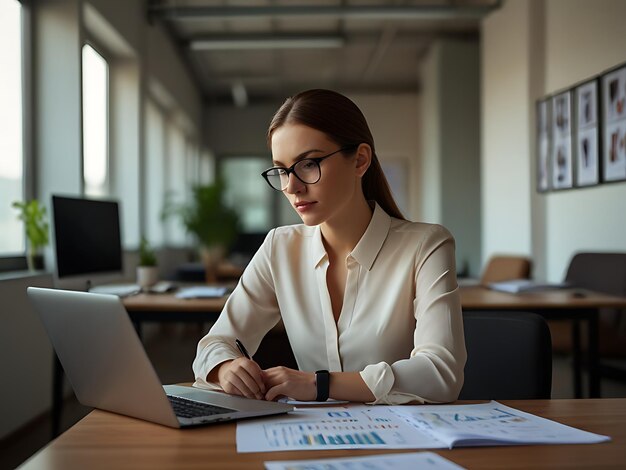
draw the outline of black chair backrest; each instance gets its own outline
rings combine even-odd
[[[468,357],[465,369],[465,381],[458,399],[547,399],[551,398],[552,364],[551,337],[547,323],[540,315],[532,313],[500,311],[496,312],[463,312],[466,345]]]
[[[575,254],[570,263],[565,279],[575,287],[589,289],[607,294],[625,296],[626,294],[626,253],[604,253],[585,252]]]

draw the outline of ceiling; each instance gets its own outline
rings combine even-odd
[[[419,64],[435,39],[450,37],[477,40],[481,18],[500,6],[502,0],[415,0],[397,1],[365,0],[314,0],[306,1],[268,0],[148,0],[149,14],[153,20],[163,22],[179,47],[207,101],[211,103],[234,103],[241,107],[251,102],[282,99],[286,96],[308,88],[331,88],[349,92],[419,92]]]

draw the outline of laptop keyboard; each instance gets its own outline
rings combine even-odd
[[[184,418],[192,418],[236,412],[236,410],[221,407],[191,400],[175,396],[168,395],[168,398],[175,412],[176,416]]]

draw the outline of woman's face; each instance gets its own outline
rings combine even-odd
[[[360,180],[361,172],[354,155],[349,155],[353,150],[346,153],[341,152],[320,162],[321,179],[315,184],[305,184],[292,174],[289,175],[288,186],[283,192],[305,224],[311,226],[320,224],[347,214],[351,205],[362,192]],[[313,158],[325,156],[340,149],[339,145],[328,138],[324,133],[301,124],[286,124],[274,130],[271,140],[271,147],[274,166],[289,168],[296,162],[305,158]]]

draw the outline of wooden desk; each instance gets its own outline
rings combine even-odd
[[[141,334],[141,323],[146,321],[169,322],[196,322],[215,321],[218,317],[224,306],[228,297],[201,299],[177,299],[174,294],[139,294],[121,299],[139,334]]]
[[[178,468],[236,469],[263,469],[263,461],[354,456],[407,451],[403,450],[376,451],[372,450],[351,450],[297,451],[240,454],[236,453],[235,422],[184,430],[177,430],[97,410],[90,414],[26,462],[22,469],[144,468],[152,470]],[[612,442],[584,445],[554,445],[459,448],[451,450],[433,450],[444,457],[464,467],[485,469],[494,468],[518,469],[589,468],[623,467],[626,462],[626,398],[610,399],[502,401],[509,406],[592,432],[611,436]]]
[[[559,289],[513,294],[495,291],[481,286],[467,286],[460,288],[462,306],[464,310],[494,310],[498,309],[509,310],[520,309],[533,310],[540,310],[549,309],[554,311],[576,309],[622,308],[626,307],[626,297],[613,296],[582,289]]]
[[[587,354],[589,366],[589,397],[600,397],[600,378],[598,372],[598,309],[606,307],[626,308],[626,298],[615,297],[586,291],[584,297],[574,297],[572,290],[561,290],[537,293],[509,294],[494,291],[478,286],[460,288],[462,306],[465,311],[482,310],[534,311],[550,318],[572,321],[574,326],[574,344],[580,344],[580,332],[578,326],[580,320],[586,321],[589,329]],[[123,302],[140,336],[142,323],[147,321],[170,322],[195,322],[216,321],[228,297],[216,299],[199,299],[183,300],[175,298],[174,294],[140,294],[135,296],[124,298]],[[58,435],[62,405],[62,369],[55,355],[54,360],[52,414],[52,436]],[[579,351],[574,357],[574,389],[576,398],[582,397],[582,369]]]
[[[577,398],[582,398],[582,370],[580,340],[580,321],[586,321],[588,328],[587,359],[589,371],[589,397],[596,398],[601,397],[599,368],[598,337],[598,324],[599,310],[603,308],[626,308],[626,298],[607,295],[586,290],[578,289],[561,289],[513,294],[494,291],[480,286],[468,286],[460,288],[462,309],[466,311],[497,310],[537,312],[548,319],[572,321],[573,327],[574,361],[574,391]]]

